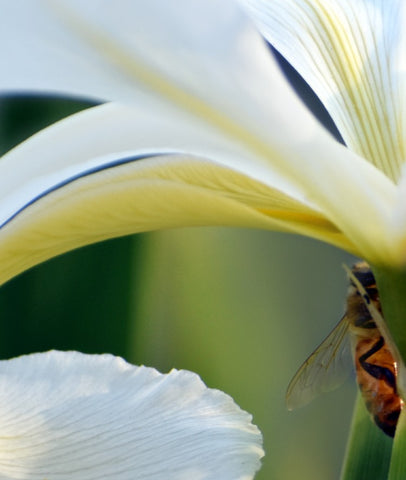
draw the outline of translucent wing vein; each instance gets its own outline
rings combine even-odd
[[[287,406],[289,410],[295,409],[308,403],[321,393],[331,391],[343,383],[351,369],[352,360],[351,356],[350,347],[349,322],[345,315],[334,329],[310,356],[306,360],[299,369],[288,386],[286,397]]]

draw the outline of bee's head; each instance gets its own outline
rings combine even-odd
[[[361,261],[354,264],[352,268],[352,271],[355,276],[360,282],[365,289],[372,287],[376,287],[375,279],[370,267],[365,261]],[[355,286],[351,280],[351,285]]]

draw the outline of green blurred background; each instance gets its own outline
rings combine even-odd
[[[25,353],[52,349],[73,349],[88,352],[110,352],[124,357],[130,362],[153,366],[165,372],[173,368],[194,370],[208,385],[229,393],[242,408],[252,413],[264,436],[266,455],[258,479],[338,479],[345,446],[355,392],[353,378],[336,391],[316,399],[310,406],[289,413],[283,404],[286,386],[297,368],[332,328],[342,315],[346,290],[346,279],[341,264],[354,262],[349,255],[316,241],[291,235],[239,229],[196,228],[150,233],[106,242],[70,253],[39,266],[11,281],[0,289],[0,356],[7,358]],[[3,153],[33,132],[85,106],[74,101],[21,98],[3,100],[0,105],[0,143]]]

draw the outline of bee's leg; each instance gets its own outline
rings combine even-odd
[[[389,386],[396,390],[396,379],[394,373],[389,369],[385,367],[377,365],[367,362],[367,361],[372,355],[380,350],[385,344],[384,337],[383,339],[382,335],[372,348],[367,352],[359,357],[359,362],[363,369],[373,377],[379,380],[384,380],[387,384]]]

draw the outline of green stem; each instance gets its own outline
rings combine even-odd
[[[406,271],[392,270],[380,268],[373,268],[373,270],[377,284],[384,318],[389,328],[389,330],[402,358],[404,363],[406,359]]]
[[[392,440],[378,429],[378,428],[373,422],[365,407],[364,401],[358,393],[354,411],[346,453],[340,480],[386,480],[388,475],[389,466],[391,458]]]
[[[406,464],[406,454],[405,456],[406,448],[406,411],[403,410],[400,416],[397,427],[396,432],[395,439],[393,447],[392,456],[389,475],[387,480],[402,480],[405,478]]]
[[[395,347],[392,352],[398,363],[398,377],[397,384],[398,392],[404,400],[405,399],[406,389],[406,375],[405,371],[406,349],[406,271],[399,271],[380,268],[373,268],[374,273],[377,283],[382,309],[384,319]],[[406,413],[404,408],[398,422],[393,446],[390,469],[388,480],[404,480],[406,477]]]

